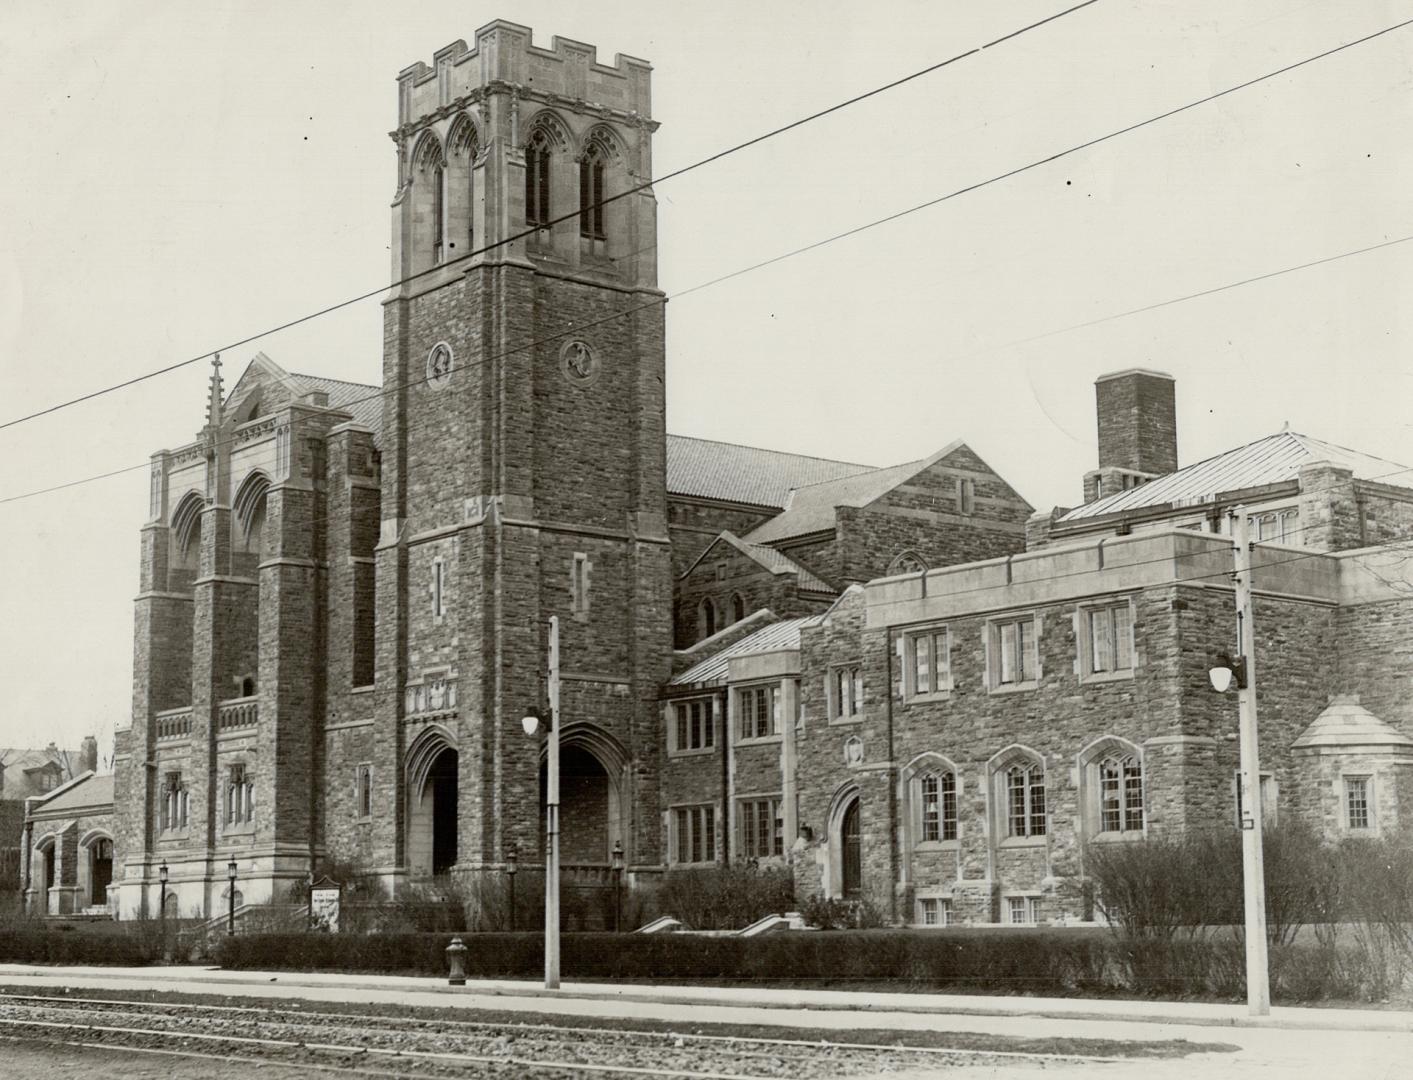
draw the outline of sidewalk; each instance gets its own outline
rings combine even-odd
[[[146,984],[147,989],[180,989],[186,992],[232,993],[235,987],[276,996],[292,996],[348,1000],[350,990],[437,996],[441,1006],[460,1006],[462,998],[535,1000],[549,1012],[552,1003],[603,1001],[625,1004],[715,1007],[789,1011],[765,1023],[798,1024],[800,1011],[993,1017],[1022,1017],[1186,1026],[1294,1029],[1304,1031],[1413,1032],[1413,1012],[1275,1006],[1268,1017],[1250,1017],[1245,1005],[1164,1001],[910,993],[890,993],[825,990],[567,982],[557,991],[546,991],[539,982],[512,980],[473,980],[465,987],[450,987],[443,979],[365,974],[245,971],[199,966],[137,967],[56,967],[0,963],[0,983],[36,981],[74,986],[109,980]],[[479,1000],[475,1007],[506,1007]]]

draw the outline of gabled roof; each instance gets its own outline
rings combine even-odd
[[[301,374],[293,374],[292,378],[296,380],[309,392],[322,392],[328,395],[328,407],[349,412],[356,423],[370,428],[377,437],[381,431],[383,392],[381,387]]]
[[[263,352],[258,352],[251,360],[226,397],[224,405],[228,412],[239,407],[263,374],[267,383],[279,387],[282,392],[278,401],[262,402],[258,414],[265,415],[293,401],[298,401],[313,393],[327,394],[327,407],[349,412],[356,422],[371,429],[376,437],[380,434],[382,413],[382,387],[288,372]]]
[[[1413,739],[1379,719],[1360,704],[1357,695],[1331,697],[1330,703],[1292,744],[1292,750],[1307,750],[1345,751],[1381,749],[1387,752],[1413,753]]]
[[[728,544],[772,573],[778,575],[796,574],[799,589],[832,594],[836,591],[826,582],[779,551],[762,545],[747,543],[729,531],[723,531],[709,544],[680,577],[685,580],[707,556],[710,551],[720,543]]]
[[[774,623],[748,636],[675,676],[668,685],[675,686],[721,683],[727,678],[730,659],[757,654],[799,648],[801,627],[815,620],[820,616],[808,616]]]
[[[709,440],[668,434],[666,438],[667,490],[673,494],[735,502],[764,507],[784,508],[792,489],[826,480],[873,471],[869,466]]]
[[[1290,431],[1282,431],[1198,462],[1136,487],[1105,497],[1070,511],[1059,520],[1067,522],[1118,512],[1169,504],[1176,506],[1193,505],[1212,501],[1219,493],[1296,480],[1303,465],[1326,460],[1341,468],[1350,469],[1356,478],[1408,487],[1413,485],[1413,472],[1398,464]]]
[[[840,506],[864,507],[963,446],[960,441],[955,441],[926,458],[800,487],[793,491],[784,512],[759,526],[744,538],[752,544],[766,543],[833,529],[835,525],[835,509]]]
[[[81,811],[112,811],[114,794],[114,774],[95,774],[86,772],[68,783],[30,804],[32,816],[72,816]]]

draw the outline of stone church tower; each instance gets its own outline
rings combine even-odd
[[[384,385],[371,387],[289,372],[261,353],[227,393],[217,364],[198,440],[154,455],[135,624],[133,726],[119,734],[114,792],[118,911],[192,915],[285,899],[323,858],[372,871],[391,887],[446,872],[498,866],[513,847],[530,869],[541,846],[541,747],[522,734],[521,717],[546,703],[547,619],[557,614],[562,632],[563,860],[580,880],[604,877],[619,842],[630,865],[661,865],[659,688],[670,675],[672,586],[665,495],[663,296],[656,288],[656,228],[651,176],[649,65],[624,56],[600,65],[591,46],[557,39],[538,49],[528,28],[497,21],[398,76],[397,181],[392,220],[393,284],[385,300]]]
[[[392,216],[393,287],[385,302],[380,534],[376,549],[376,673],[370,857],[385,874],[399,877],[499,864],[513,843],[532,862],[540,843],[540,752],[520,728],[525,711],[545,702],[546,619],[560,616],[565,760],[563,846],[566,863],[607,863],[613,843],[621,841],[629,863],[659,862],[657,691],[670,672],[672,586],[666,525],[663,306],[656,284],[655,200],[649,189],[595,207],[651,176],[650,67],[627,56],[601,65],[592,46],[555,38],[548,49],[532,46],[529,28],[498,20],[479,30],[472,50],[459,40],[399,74],[398,185]],[[353,774],[331,743],[330,784]]]

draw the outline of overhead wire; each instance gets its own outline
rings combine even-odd
[[[0,423],[0,431],[186,367],[223,352],[231,350],[376,297],[432,274],[444,272],[447,268],[527,238],[678,177],[864,101],[909,83],[1099,2],[1095,0],[1083,0],[1070,7],[1010,32],[985,44],[970,49],[753,137],[691,163],[551,219],[399,279],[185,359]]]
[[[1029,171],[1206,104],[1413,25],[1412,18],[1333,47],[1147,118],[965,186],[900,211],[895,212],[676,292],[670,296],[660,296],[595,320],[569,326],[563,331],[544,338],[532,340],[480,359],[481,364],[564,338],[588,328],[693,294],[876,227],[880,226]],[[6,504],[148,468],[150,460],[138,464],[1,498],[0,505]],[[345,403],[344,408],[394,394],[427,381],[424,375]]]

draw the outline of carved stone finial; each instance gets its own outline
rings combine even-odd
[[[220,372],[221,364],[219,353],[214,355],[212,363],[212,374],[209,381],[210,389],[207,417],[207,429],[212,432],[218,430],[223,420],[223,386]]]

